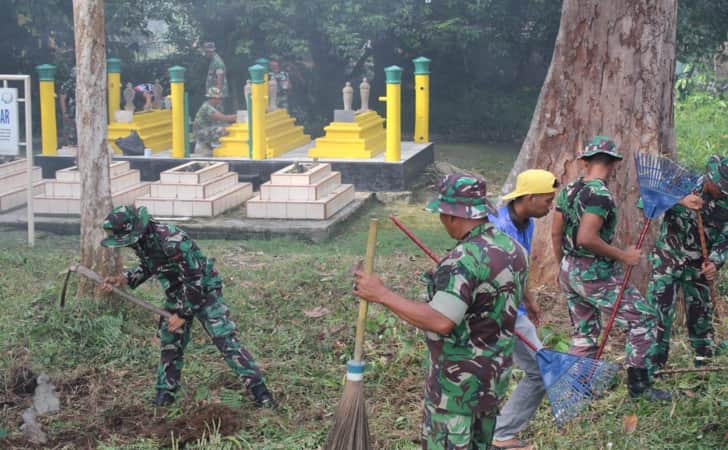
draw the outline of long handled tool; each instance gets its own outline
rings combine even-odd
[[[363,376],[365,364],[362,359],[366,318],[369,304],[366,300],[360,299],[356,329],[354,356],[347,364],[346,381],[343,394],[335,416],[335,423],[328,436],[327,442],[324,448],[328,450],[370,450],[370,439],[363,386]],[[377,234],[378,219],[370,219],[364,270],[367,273],[373,273]]]
[[[702,216],[701,211],[697,211],[697,223],[703,261],[706,262],[708,261],[708,252]],[[708,284],[711,298],[712,300],[714,311],[717,312],[718,305],[717,302],[718,297],[715,291],[715,285],[712,280],[708,280]]]
[[[668,210],[694,189],[696,180],[690,172],[673,161],[655,154],[636,152],[635,158],[639,187],[643,203],[643,211],[646,218],[642,231],[635,247],[640,250],[646,236],[652,220]],[[634,266],[629,266],[626,271],[615,302],[607,324],[602,335],[602,339],[595,358],[600,359],[608,340],[609,334],[614,323]]]
[[[559,352],[543,348],[539,348],[514,328],[514,334],[530,348],[535,352],[539,369],[549,400],[556,423],[560,427],[580,414],[583,409],[596,397],[600,396],[608,389],[621,367],[616,364]],[[441,260],[395,217],[391,215],[392,222],[409,237],[412,241],[438,264]]]
[[[88,268],[79,264],[72,264],[68,269],[60,296],[60,307],[63,308],[65,302],[67,287],[71,273],[75,272],[99,284],[103,283],[103,279],[99,274]],[[140,299],[117,288],[112,286],[112,291],[116,296],[135,304],[167,319],[171,317],[171,313],[148,303]]]

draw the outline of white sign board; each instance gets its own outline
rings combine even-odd
[[[0,155],[19,155],[19,149],[18,138],[19,134],[19,126],[17,102],[17,88],[0,88]]]

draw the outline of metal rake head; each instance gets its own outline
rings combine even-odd
[[[652,220],[674,205],[682,198],[694,190],[697,182],[697,177],[687,169],[667,158],[656,154],[635,152],[635,162],[639,186],[643,202],[645,216]]]
[[[581,413],[595,397],[601,396],[610,386],[621,366],[613,363],[542,349],[536,354],[542,377],[557,426],[561,427]]]

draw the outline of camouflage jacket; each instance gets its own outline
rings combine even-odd
[[[652,255],[653,259],[659,254],[669,257],[674,265],[692,265],[699,268],[703,260],[697,223],[697,215],[695,211],[678,204],[673,207],[665,213]],[[728,259],[728,198],[715,199],[706,194],[701,194],[705,203],[701,211],[702,215],[709,260],[715,263],[720,269]]]
[[[66,112],[70,118],[75,119],[75,104],[76,84],[76,80],[75,76],[70,76],[60,85],[59,94],[59,102],[60,100],[60,95],[65,96],[66,106]]]
[[[175,312],[182,318],[191,318],[197,310],[215,301],[214,291],[222,287],[222,280],[214,266],[213,260],[206,257],[187,233],[172,225],[163,225],[152,221],[137,245],[131,246],[140,260],[140,266],[126,272],[129,287],[134,289],[152,276],[156,276],[165,292],[168,302],[176,304]]]
[[[217,87],[217,78],[218,74],[223,74],[223,85],[221,91],[223,97],[228,97],[228,88],[226,70],[225,65],[221,57],[216,52],[212,57],[208,69],[205,92],[208,92],[211,87]]]
[[[589,258],[594,260],[589,269],[581,276],[585,280],[602,280],[611,277],[615,270],[615,261],[611,259],[598,255],[576,244],[577,234],[582,217],[586,213],[592,213],[603,219],[603,223],[599,231],[599,237],[610,245],[615,235],[617,220],[617,212],[615,203],[605,181],[600,179],[585,180],[581,178],[570,183],[559,192],[556,202],[556,210],[562,213],[563,219],[562,251],[564,256],[573,256]]]
[[[443,259],[429,279],[430,306],[450,319],[456,324],[450,334],[443,336],[430,332],[426,332],[426,341],[429,351],[425,392],[426,400],[435,407],[452,413],[469,415],[477,412],[496,413],[509,382],[513,347],[513,332],[516,316],[516,307],[521,301],[525,290],[528,264],[526,252],[521,245],[489,222],[475,228]]]
[[[206,101],[200,107],[195,116],[193,124],[193,132],[197,132],[206,128],[217,126],[226,126],[230,124],[223,121],[214,120],[213,115],[216,113],[220,113],[220,111]]]

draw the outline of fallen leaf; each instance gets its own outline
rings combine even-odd
[[[636,415],[628,415],[624,417],[623,427],[623,431],[627,434],[631,434],[636,430],[638,419]]]
[[[686,397],[691,398],[695,398],[696,396],[696,395],[692,390],[686,389],[683,392]]]
[[[304,311],[304,315],[308,317],[314,318],[318,318],[328,314],[331,312],[328,308],[322,306],[318,306],[310,310]]]

